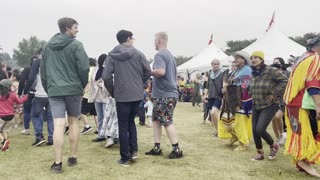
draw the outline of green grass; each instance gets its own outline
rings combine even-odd
[[[131,166],[127,168],[119,166],[116,162],[119,158],[119,146],[115,146],[110,149],[104,148],[105,142],[101,143],[92,143],[91,140],[96,136],[92,132],[86,135],[81,135],[79,146],[78,165],[74,167],[68,167],[66,162],[69,150],[68,136],[65,136],[65,141],[63,161],[64,174],[51,174],[49,169],[54,159],[54,154],[53,147],[49,147],[44,145],[39,147],[31,147],[34,140],[34,135],[25,136],[20,134],[20,129],[14,129],[10,135],[11,144],[10,151],[4,152],[0,152],[0,179],[103,179],[178,179],[182,180],[191,179],[286,179],[314,179],[302,173],[297,172],[291,162],[290,156],[283,155],[283,147],[275,160],[266,160],[259,162],[253,162],[249,159],[255,155],[255,151],[253,141],[250,146],[247,152],[234,152],[231,147],[226,146],[226,141],[211,137],[212,129],[209,125],[202,125],[202,113],[199,107],[194,108],[188,103],[179,103],[174,114],[174,119],[178,134],[180,146],[184,153],[184,158],[176,160],[169,160],[163,157],[155,157],[145,156],[144,152],[150,150],[153,145],[153,136],[152,129],[137,125],[138,131],[139,160]],[[165,155],[169,154],[171,150],[171,146],[163,129],[162,144],[162,148]],[[269,151],[268,146],[264,145],[267,154]],[[90,121],[94,127],[93,120]]]

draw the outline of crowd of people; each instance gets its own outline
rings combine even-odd
[[[23,123],[25,129],[20,133],[30,135],[30,120],[33,125],[35,140],[32,145],[36,147],[45,144],[54,147],[55,159],[50,168],[52,173],[62,173],[62,151],[65,133],[69,136],[70,152],[67,162],[68,166],[75,166],[78,162],[78,143],[80,134],[86,134],[94,129],[88,123],[87,115],[93,115],[96,126],[95,137],[92,142],[106,142],[105,147],[109,148],[116,143],[120,144],[120,159],[116,162],[120,165],[127,167],[139,157],[136,125],[134,119],[139,116],[139,125],[146,125],[153,129],[154,146],[144,154],[158,156],[163,154],[161,147],[162,125],[166,131],[167,136],[172,146],[172,151],[167,157],[171,159],[184,157],[180,148],[176,129],[173,123],[174,110],[178,101],[192,101],[192,106],[203,104],[203,109],[213,127],[213,136],[223,139],[229,139],[230,146],[239,141],[238,151],[245,151],[253,138],[257,152],[251,161],[260,161],[266,159],[262,143],[262,139],[269,145],[270,151],[268,157],[271,161],[275,158],[281,146],[285,145],[286,152],[292,156],[298,170],[320,177],[312,165],[320,163],[320,136],[319,131],[320,109],[320,63],[319,59],[320,49],[320,37],[316,37],[308,41],[306,53],[296,59],[289,72],[282,57],[276,57],[270,67],[266,65],[263,51],[257,50],[250,55],[243,51],[237,51],[232,54],[234,59],[227,71],[220,68],[220,59],[213,59],[211,63],[212,67],[208,72],[199,73],[190,81],[178,76],[175,59],[167,47],[168,37],[167,33],[161,32],[155,34],[154,42],[156,53],[152,69],[143,53],[133,46],[135,40],[131,31],[121,30],[115,35],[119,43],[107,54],[101,54],[97,60],[88,57],[81,42],[75,39],[78,32],[78,22],[71,18],[61,18],[58,22],[60,32],[56,34],[31,58],[30,65],[20,73],[18,69],[12,71],[3,64],[0,73],[0,138],[3,152],[10,148],[9,132],[16,124]],[[43,121],[47,121],[48,136],[46,140],[43,132]],[[276,140],[268,133],[267,128],[271,122]],[[84,128],[80,133],[79,120],[83,122]],[[208,119],[205,114],[204,122]]]
[[[67,162],[68,166],[75,166],[78,162],[78,143],[80,134],[85,134],[93,130],[88,121],[87,115],[93,115],[97,129],[95,132],[96,136],[91,142],[106,142],[105,148],[109,148],[116,143],[120,143],[120,159],[116,162],[123,166],[128,166],[138,158],[137,130],[134,119],[138,114],[140,119],[140,125],[145,125],[145,119],[148,118],[148,127],[153,128],[154,134],[154,145],[152,149],[144,154],[157,156],[162,154],[161,144],[162,126],[164,126],[173,149],[167,157],[171,159],[184,157],[179,145],[176,130],[173,124],[173,114],[179,94],[176,85],[176,64],[173,56],[167,48],[168,35],[163,32],[155,34],[155,49],[159,52],[155,55],[155,59],[152,71],[145,55],[133,46],[134,40],[132,31],[120,30],[116,36],[119,43],[114,49],[107,54],[100,55],[97,61],[88,57],[81,42],[75,39],[78,32],[78,22],[71,18],[63,18],[58,21],[60,32],[56,34],[32,57],[29,65],[20,72],[15,70],[10,74],[3,64],[0,74],[1,78],[0,85],[0,124],[2,151],[7,151],[10,147],[10,139],[8,135],[14,125],[18,123],[24,123],[24,129],[20,134],[31,135],[30,125],[32,120],[35,140],[31,145],[36,147],[45,144],[49,146],[54,146],[55,159],[50,168],[52,173],[62,173],[62,150],[64,142],[64,135],[68,133],[70,145],[70,152]],[[48,136],[46,140],[43,132],[44,121],[46,121]],[[83,122],[84,129],[80,132],[78,121]],[[14,120],[15,115],[21,122]]]
[[[230,67],[226,70],[222,70],[219,59],[213,59],[211,64],[213,68],[202,78],[200,78],[200,74],[196,74],[195,78],[191,80],[194,84],[192,105],[198,104],[199,96],[202,96],[202,101],[204,105],[204,113],[209,113],[209,120],[213,128],[213,136],[223,139],[229,139],[229,146],[239,141],[239,146],[234,150],[241,151],[245,151],[252,138],[258,153],[250,160],[257,161],[265,160],[265,155],[262,143],[262,139],[268,144],[270,149],[268,157],[271,161],[275,158],[281,146],[285,146],[285,152],[292,156],[298,170],[302,171],[314,176],[320,177],[320,176],[311,165],[320,163],[320,135],[319,131],[320,109],[319,99],[320,95],[319,77],[320,71],[319,61],[320,45],[320,37],[313,37],[308,40],[307,47],[307,52],[300,56],[290,60],[291,66],[287,66],[282,57],[276,57],[273,61],[273,65],[267,66],[264,62],[264,52],[259,50],[254,52],[250,55],[243,51],[237,51],[232,54],[234,60],[231,63]],[[276,140],[268,133],[267,129],[271,122]],[[199,85],[199,79],[205,79],[203,83]],[[204,124],[208,116],[204,116]]]

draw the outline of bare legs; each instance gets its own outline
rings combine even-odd
[[[53,137],[55,153],[55,160],[56,164],[59,164],[62,160],[62,156],[64,139],[64,135],[65,127],[66,123],[65,118],[57,118],[55,119],[54,120],[54,130]],[[74,117],[68,116],[69,130],[70,128],[69,132],[70,152],[70,157],[76,157],[77,155],[77,149],[79,137],[80,132],[79,134],[78,118]]]

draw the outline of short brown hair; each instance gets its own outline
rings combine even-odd
[[[79,23],[75,20],[76,19],[65,17],[58,20],[58,25],[61,33],[65,33],[67,29],[67,28],[71,28],[74,24],[78,24]]]

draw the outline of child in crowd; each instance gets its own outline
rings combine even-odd
[[[8,79],[4,79],[0,81],[0,138],[2,146],[1,150],[4,151],[8,150],[10,142],[8,138],[8,134],[10,131],[14,123],[12,120],[13,120],[15,113],[14,107],[14,103],[19,104],[21,104],[25,102],[28,98],[28,96],[24,96],[20,99],[18,98],[16,94],[10,91],[11,89],[12,82]]]
[[[11,91],[12,92],[14,92],[17,96],[18,94],[19,81],[20,71],[18,69],[14,69],[12,73],[11,78],[10,78],[12,82]],[[14,107],[16,113],[14,119],[15,124],[14,127],[17,128],[17,126],[23,124],[23,105],[21,104],[15,104]]]
[[[151,100],[151,98],[149,95],[147,98],[148,101],[144,104],[144,108],[147,108],[147,115],[146,113],[148,120],[149,118],[149,123],[148,127],[152,127],[152,118],[153,104]]]

